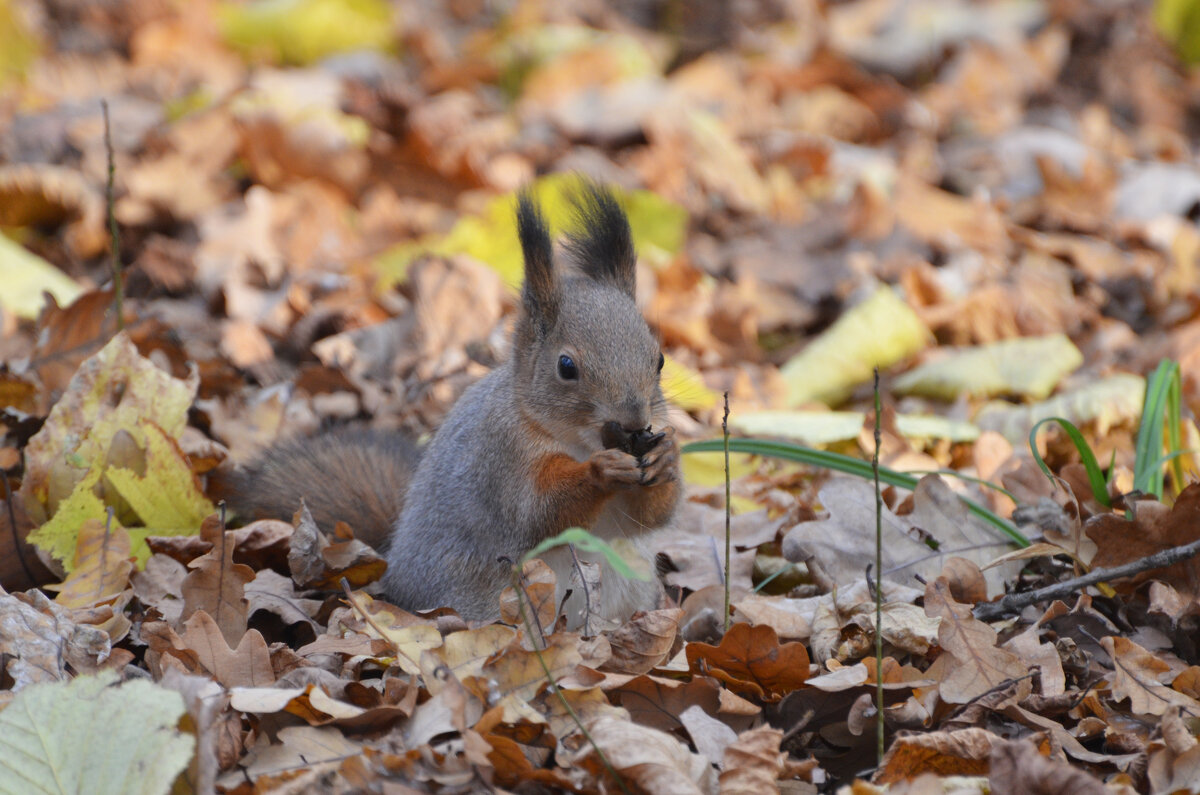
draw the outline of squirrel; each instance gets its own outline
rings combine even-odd
[[[320,527],[345,519],[361,538],[386,555],[388,566],[381,583],[387,598],[405,610],[452,606],[464,619],[485,621],[499,618],[499,594],[510,581],[511,565],[541,541],[577,525],[606,540],[627,539],[649,560],[645,535],[671,521],[681,500],[680,454],[659,382],[664,356],[635,302],[636,259],[628,220],[611,192],[587,181],[573,199],[577,227],[564,246],[573,268],[558,268],[550,232],[539,206],[527,191],[518,195],[516,219],[526,269],[509,358],[465,391],[423,451],[401,435],[352,428],[279,444],[235,476],[227,501],[240,517],[290,516],[303,497]],[[575,551],[557,547],[541,557],[557,574],[557,603],[564,606],[569,629],[584,626],[589,617],[616,624],[638,610],[655,608],[663,596],[661,584],[622,578],[600,556],[578,551],[579,560],[601,564],[600,593],[577,587],[563,605],[576,566]]]

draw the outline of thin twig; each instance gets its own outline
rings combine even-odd
[[[882,495],[880,486],[879,459],[881,444],[881,404],[879,368],[874,367],[874,449],[872,462],[875,496],[876,542],[875,571],[875,603],[876,609],[875,632],[877,732],[877,764],[882,765],[885,749],[884,692],[883,682],[882,597]]]
[[[117,331],[124,331],[123,314],[123,276],[120,255],[120,239],[114,211],[114,193],[115,157],[111,134],[108,103],[106,99],[101,99],[104,127],[104,137],[107,159],[106,210],[111,242],[111,261],[114,283],[114,303]]]
[[[1026,607],[1042,601],[1069,595],[1096,583],[1120,579],[1158,568],[1164,568],[1194,557],[1200,553],[1200,539],[1188,544],[1167,549],[1122,565],[1094,570],[1085,575],[1032,591],[1008,595],[997,601],[977,604],[974,609],[974,616],[981,620],[993,620],[1011,613],[1016,613]]]
[[[609,774],[626,795],[633,795],[625,781],[615,769],[571,705],[558,685],[541,651],[535,647],[532,651],[539,662],[545,677],[553,693],[557,696],[567,713],[596,753],[599,760]],[[513,588],[518,594],[518,606],[521,620],[525,626],[527,634],[532,640],[533,634],[531,620],[520,597],[520,570],[514,565],[511,570],[511,577]]]
[[[725,560],[724,583],[724,631],[728,632],[731,622],[730,597],[731,547],[731,481],[729,455],[729,431],[728,427],[729,409],[729,393],[727,390],[724,394],[724,412],[722,424],[724,443],[725,504]]]

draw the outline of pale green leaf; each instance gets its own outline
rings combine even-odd
[[[881,286],[871,296],[842,315],[836,322],[781,368],[781,374],[788,385],[788,404],[795,407],[814,400],[833,406],[845,399],[854,388],[871,380],[874,367],[886,368],[903,360],[925,348],[932,339],[928,328],[890,287]]]
[[[978,396],[1012,395],[1037,399],[1045,398],[1064,377],[1082,364],[1084,358],[1076,347],[1064,334],[1054,334],[1041,337],[1020,338],[961,349],[921,365],[893,380],[892,387],[898,393],[953,400],[963,394]]]
[[[11,795],[30,793],[88,793],[92,795],[158,795],[169,792],[177,775],[186,767],[193,753],[194,739],[175,728],[186,707],[180,694],[143,679],[121,683],[118,673],[107,670],[98,674],[80,676],[70,682],[32,685],[20,691],[0,715],[0,794]]]
[[[811,446],[830,444],[857,439],[867,418],[865,412],[778,410],[745,412],[730,415],[730,426],[748,435],[776,437],[795,440]],[[917,439],[943,439],[955,442],[966,442],[978,439],[980,429],[969,422],[959,421],[933,415],[896,415],[896,426],[902,436]]]
[[[395,36],[390,5],[382,0],[259,0],[251,3],[224,2],[216,10],[221,33],[227,42],[250,60],[263,60],[302,65],[311,63],[334,53],[364,50],[387,51],[393,48]]]
[[[602,554],[614,571],[626,578],[644,580],[648,579],[648,575],[636,570],[611,546],[605,541],[582,528],[574,527],[563,531],[559,534],[540,543],[522,557],[522,562],[527,561],[538,557],[545,552],[556,547],[573,545],[581,551]]]
[[[998,401],[987,404],[976,415],[975,422],[981,429],[997,431],[1014,444],[1022,443],[1036,423],[1049,417],[1061,417],[1079,426],[1090,422],[1102,436],[1110,426],[1125,423],[1134,424],[1140,416],[1144,399],[1145,379],[1131,374],[1116,374],[1077,389],[1068,391],[1041,402],[1020,406]]]

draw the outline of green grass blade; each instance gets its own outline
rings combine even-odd
[[[1037,433],[1041,426],[1049,422],[1056,422],[1067,434],[1079,453],[1087,474],[1094,498],[1105,507],[1111,507],[1105,477],[1092,450],[1080,431],[1072,422],[1060,417],[1051,417],[1042,420],[1035,424],[1029,433],[1029,446],[1038,465],[1050,480],[1057,485],[1057,481],[1037,449],[1036,440]]]
[[[792,443],[757,439],[731,439],[728,446],[731,451],[781,459],[848,474],[867,480],[873,480],[873,472],[870,462],[827,451],[819,450]],[[969,498],[959,496],[969,511],[996,529],[1009,540],[1021,547],[1028,547],[1031,543],[1014,525]],[[911,490],[916,488],[919,478],[881,466],[879,470],[880,481],[889,485]],[[689,443],[683,447],[683,452],[721,452],[724,448],[722,439],[714,439]]]
[[[1178,449],[1178,396],[1179,364],[1164,358],[1147,381],[1142,414],[1135,447],[1134,489],[1162,497],[1164,477],[1161,464],[1157,463],[1161,457],[1164,438],[1164,426],[1169,412],[1172,416],[1172,428],[1167,431],[1174,437],[1171,441],[1172,450]],[[1175,391],[1175,401],[1171,399]]]

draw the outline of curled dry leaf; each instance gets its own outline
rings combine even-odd
[[[725,748],[719,778],[721,795],[751,795],[755,793],[768,792],[776,786],[776,781],[784,770],[787,754],[780,751],[780,744],[783,738],[783,731],[763,726],[743,733]]]
[[[714,676],[735,692],[752,696],[770,702],[777,701],[785,694],[801,686],[809,676],[809,657],[804,644],[793,642],[780,644],[774,630],[767,626],[753,627],[747,624],[733,624],[718,647],[696,642],[687,645],[686,652],[689,665],[694,674]]]
[[[386,563],[373,549],[355,538],[347,541],[332,542],[321,532],[307,507],[302,503],[293,520],[294,527],[288,561],[293,578],[301,587],[328,590],[340,589],[340,579],[346,578],[353,587],[360,587],[378,579],[386,568]]]
[[[676,642],[680,620],[685,612],[681,609],[671,608],[637,615],[617,629],[607,634],[612,655],[605,669],[624,673],[645,674],[666,660]]]

